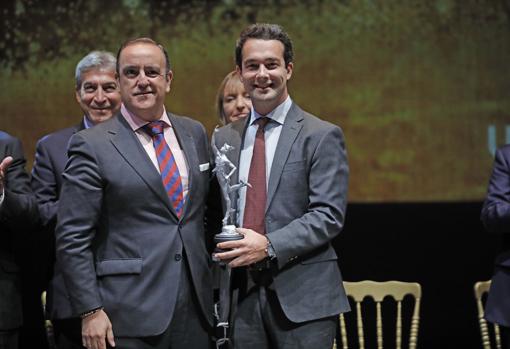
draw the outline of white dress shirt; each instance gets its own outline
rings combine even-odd
[[[265,128],[265,147],[266,169],[266,188],[267,188],[273,160],[275,152],[284,122],[292,103],[289,95],[286,100],[265,116],[270,119]],[[255,138],[258,127],[255,121],[261,117],[252,107],[250,115],[249,125],[246,131],[243,146],[241,150],[239,165],[239,181],[248,182],[249,171],[252,157]],[[243,226],[244,213],[246,194],[246,187],[242,187],[239,192],[238,211],[238,223],[239,228]]]

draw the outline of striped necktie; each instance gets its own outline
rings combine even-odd
[[[161,175],[163,184],[178,217],[180,217],[184,206],[183,191],[180,174],[174,157],[165,139],[163,130],[165,126],[164,122],[160,120],[151,122],[143,127],[144,129],[152,138]]]

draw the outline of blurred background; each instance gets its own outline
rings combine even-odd
[[[397,279],[422,282],[424,297],[419,343],[422,348],[480,348],[480,344],[472,286],[474,281],[490,278],[493,258],[500,238],[485,233],[478,219],[496,147],[510,142],[510,0],[246,0],[109,0],[3,0],[0,6],[0,129],[22,138],[30,169],[37,140],[46,134],[78,123],[82,115],[74,97],[74,67],[82,56],[94,49],[116,51],[122,42],[130,37],[149,36],[166,46],[173,66],[174,80],[165,105],[170,111],[199,119],[211,133],[218,121],[214,109],[215,93],[225,74],[234,68],[234,45],[240,31],[252,22],[272,22],[282,24],[293,40],[295,50],[294,73],[290,83],[290,95],[302,108],[342,127],[345,133],[350,169],[349,205],[345,230],[335,243],[340,259],[339,263],[346,279]]]

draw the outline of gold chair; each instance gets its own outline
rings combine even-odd
[[[492,349],[488,324],[484,317],[484,298],[490,289],[491,281],[484,281],[476,282],[474,286],[474,292],[477,305],[478,314],[478,318],[480,329],[483,347],[485,349]],[[500,330],[498,325],[494,324],[493,327],[495,348],[502,349],[501,342]]]
[[[414,297],[414,303],[410,327],[409,344],[409,349],[415,349],[417,344],[418,337],[419,315],[421,296],[421,286],[417,283],[402,282],[396,281],[378,282],[368,280],[357,282],[343,282],[347,295],[354,300],[356,307],[356,323],[359,348],[365,349],[365,337],[362,313],[362,304],[365,298],[372,298],[376,305],[376,330],[377,348],[382,349],[384,344],[383,339],[382,301],[387,297],[391,297],[397,302],[396,327],[396,341],[395,346],[391,345],[386,346],[398,349],[402,348],[402,302],[405,296],[409,295]],[[343,314],[340,314],[340,320],[341,348],[348,349],[348,344],[346,323]],[[337,345],[335,341],[333,348],[337,349]]]
[[[46,308],[46,291],[43,291],[41,295],[41,302],[44,319],[44,326],[46,331],[46,335],[48,342],[49,348],[51,349],[55,349],[56,347],[52,322],[49,319],[47,315]]]

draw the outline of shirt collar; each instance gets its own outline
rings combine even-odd
[[[144,126],[149,123],[127,109],[123,103],[121,105],[121,113],[122,115],[126,120],[134,132],[135,131],[136,131]],[[163,112],[159,119],[160,120],[164,122],[167,126],[172,127],[170,120],[166,111],[165,107],[163,105]]]
[[[83,124],[84,122],[85,129],[87,129],[94,126],[94,123],[90,120],[89,119],[85,114],[83,118]]]
[[[286,118],[288,112],[292,104],[292,100],[289,95],[284,102],[279,105],[269,113],[265,116],[271,119],[279,124],[283,125]],[[258,114],[252,106],[250,115],[250,126],[258,119],[264,116]]]

